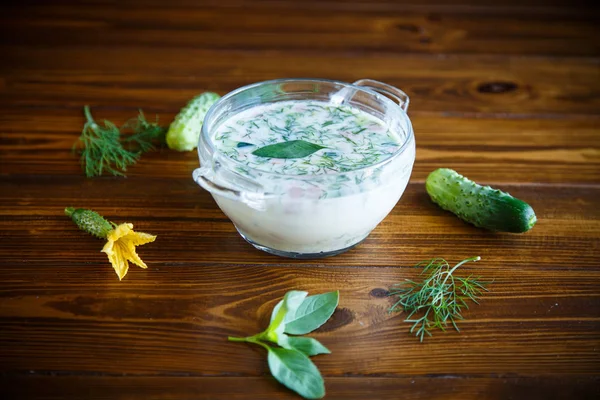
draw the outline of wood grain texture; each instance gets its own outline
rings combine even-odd
[[[366,77],[402,87],[412,99],[411,114],[433,114],[447,116],[491,116],[509,118],[543,117],[557,119],[572,114],[582,117],[595,117],[600,105],[600,70],[598,59],[544,59],[515,57],[446,55],[438,57],[427,55],[371,55],[365,58],[357,54],[327,55],[311,52],[267,51],[263,52],[241,51],[222,52],[200,49],[149,48],[133,56],[130,49],[122,47],[108,47],[102,50],[102,57],[98,57],[98,50],[86,47],[26,48],[20,46],[0,47],[4,55],[4,67],[12,70],[5,75],[4,95],[0,97],[0,104],[30,108],[61,105],[77,108],[84,104],[112,106],[115,90],[119,90],[119,106],[154,111],[156,106],[175,112],[192,96],[207,90],[225,93],[238,87],[258,81],[288,77],[315,77],[353,81]]]
[[[27,398],[34,397],[41,400],[58,400],[67,396],[75,398],[128,400],[133,399],[162,398],[191,398],[205,400],[218,398],[258,400],[281,399],[297,399],[298,397],[283,389],[272,378],[232,377],[107,377],[35,376],[12,379],[6,393],[13,398]],[[412,400],[421,399],[425,396],[433,400],[477,400],[483,398],[496,400],[536,398],[540,394],[539,387],[545,387],[544,398],[548,400],[561,400],[573,395],[581,399],[594,399],[590,395],[599,394],[597,378],[572,378],[568,377],[536,378],[525,377],[477,378],[465,379],[458,377],[446,376],[443,384],[439,384],[439,378],[433,377],[392,378],[384,377],[350,377],[330,378],[327,382],[328,399],[368,398],[375,395],[382,400],[396,400],[401,392],[403,399]],[[37,388],[42,386],[46,388],[42,395]],[[4,380],[0,376],[0,384]]]
[[[535,374],[542,364],[546,374],[594,374],[600,359],[596,351],[600,297],[595,291],[600,272],[597,268],[564,269],[563,265],[535,266],[519,263],[519,282],[502,271],[517,267],[507,262],[500,265],[485,261],[464,267],[463,274],[481,274],[483,279],[492,280],[491,291],[479,305],[466,313],[467,319],[459,324],[463,332],[436,333],[433,340],[420,344],[398,314],[388,314],[388,308],[394,300],[382,294],[390,284],[406,278],[415,278],[419,271],[405,266],[351,267],[324,265],[252,265],[226,266],[207,263],[152,263],[149,270],[132,270],[127,277],[127,288],[110,279],[114,273],[103,261],[89,258],[86,262],[36,262],[36,266],[14,264],[3,269],[5,294],[1,306],[3,328],[0,337],[7,346],[1,350],[6,364],[11,365],[13,371],[52,370],[99,372],[110,374],[175,374],[185,371],[191,375],[267,374],[264,351],[244,344],[231,344],[225,337],[257,333],[266,327],[273,307],[290,287],[300,287],[312,293],[331,287],[340,287],[340,306],[329,322],[312,335],[324,343],[336,356],[321,356],[315,361],[325,376],[367,375],[371,376],[516,374],[525,376]],[[510,336],[489,344],[508,331]],[[542,271],[545,283],[540,288],[539,281]]]
[[[56,245],[53,231],[60,231],[71,241],[86,237],[63,215],[64,206],[91,207],[115,222],[131,221],[142,230],[160,235],[156,246],[146,246],[142,251],[148,261],[176,262],[257,263],[262,262],[292,264],[304,262],[293,260],[286,260],[255,251],[238,235],[233,226],[206,192],[202,191],[188,178],[175,180],[171,178],[157,179],[143,178],[86,180],[76,177],[66,180],[53,177],[19,177],[10,182],[3,180],[7,191],[2,203],[2,224],[7,251],[11,246],[22,246],[28,260],[40,261],[52,257],[69,257],[71,261],[85,262],[101,246],[101,242],[85,240],[78,244],[82,251],[63,254],[64,250]],[[497,186],[529,202],[537,212],[539,220],[534,230],[522,235],[484,232],[457,219],[451,214],[440,209],[429,200],[422,183],[414,183],[409,186],[397,206],[360,247],[347,253],[321,261],[327,265],[411,265],[428,257],[456,253],[463,257],[478,255],[497,263],[530,261],[540,264],[568,262],[577,256],[581,268],[595,268],[599,256],[600,214],[597,205],[599,188],[577,187],[564,188],[551,186]],[[22,261],[23,254],[5,252],[4,261]],[[167,197],[160,197],[166,186],[170,189]],[[96,261],[104,260],[103,255],[97,254]],[[164,252],[163,246],[176,251]],[[554,200],[550,204],[544,201],[550,197]]]
[[[47,5],[43,7],[24,8],[6,18],[1,18],[3,37],[2,44],[32,45],[37,47],[56,46],[85,46],[99,50],[106,46],[131,47],[205,48],[227,50],[282,50],[341,51],[347,52],[368,51],[399,53],[481,53],[482,49],[491,54],[595,56],[599,49],[597,37],[600,32],[592,16],[584,14],[568,17],[531,15],[527,16],[474,14],[411,12],[391,14],[385,11],[374,9],[361,12],[343,10],[316,12],[310,9],[287,10],[269,5],[254,5],[253,18],[246,18],[247,8],[233,8],[225,10],[217,5],[193,9],[177,7],[143,8],[131,12],[123,7],[110,7],[100,4],[82,9],[70,6]],[[548,32],[548,25],[554,25],[552,32]],[[45,34],[52,28],[52,35]],[[229,18],[222,18],[225,12]]]
[[[330,321],[313,334],[333,352],[313,359],[325,377],[328,399],[594,399],[600,396],[600,48],[597,10],[580,1],[508,0],[501,2],[428,0],[399,2],[394,0],[256,1],[60,0],[49,2],[29,0],[6,6],[0,14],[0,363],[0,391],[3,399],[288,399],[299,398],[271,378],[263,349],[226,341],[226,336],[250,334],[265,329],[272,307],[291,288],[317,293],[339,288],[342,301]],[[86,179],[71,148],[82,128],[82,105],[90,104],[95,117],[121,123],[137,114],[138,107],[167,124],[190,97],[208,89],[223,94],[245,84],[268,79],[303,76],[352,81],[367,77],[399,86],[411,96],[410,116],[416,133],[417,158],[409,186],[398,205],[360,246],[336,257],[309,261],[285,259],[262,253],[245,242],[208,194],[190,179],[199,162],[195,152],[179,153],[163,149],[146,155],[121,178]],[[454,262],[478,254],[483,260],[462,266],[463,274],[474,274],[492,282],[480,305],[467,310],[460,331],[437,332],[422,344],[410,334],[403,314],[387,312],[393,301],[386,292],[391,284],[418,276],[417,262],[437,255]],[[478,182],[503,189],[533,205],[539,220],[533,231],[520,235],[485,232],[465,223],[431,203],[423,185],[428,173],[439,167],[453,168]],[[140,230],[158,235],[156,242],[138,249],[149,269],[133,268],[120,283],[101,250],[103,243],[79,231],[62,212],[66,206],[90,207],[116,222],[131,222]]]

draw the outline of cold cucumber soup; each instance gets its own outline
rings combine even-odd
[[[406,141],[406,134],[388,125],[385,121],[355,107],[310,100],[294,100],[255,106],[232,116],[219,125],[212,135],[212,143],[216,150],[237,163],[236,173],[251,177],[261,182],[266,188],[265,206],[261,211],[237,201],[221,197],[215,197],[220,207],[232,220],[242,235],[252,243],[270,252],[309,255],[327,254],[342,251],[362,241],[395,205],[407,185],[414,158],[414,142],[398,156],[399,151]],[[279,193],[275,197],[268,193]]]

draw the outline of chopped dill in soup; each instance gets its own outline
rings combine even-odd
[[[316,101],[287,101],[253,107],[235,115],[221,124],[212,137],[216,149],[229,157],[251,168],[286,175],[326,174],[351,171],[375,164],[388,158],[402,146],[402,140],[397,134],[391,131],[383,121],[357,108],[345,105],[333,105],[329,103]],[[256,151],[260,149],[268,151]]]

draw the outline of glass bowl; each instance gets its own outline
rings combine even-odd
[[[220,208],[231,220],[242,237],[256,248],[276,255],[294,258],[318,258],[339,254],[359,244],[388,214],[400,199],[408,183],[415,158],[415,140],[410,120],[406,114],[409,98],[404,92],[387,84],[366,79],[351,83],[321,79],[280,79],[252,84],[238,89],[226,95],[211,107],[204,120],[198,147],[200,167],[193,172],[193,179],[211,194]],[[222,123],[238,113],[259,105],[294,100],[312,100],[357,108],[379,119],[400,137],[402,143],[397,150],[381,162],[350,171],[322,174],[288,175],[251,168],[229,157],[215,148],[211,138]]]

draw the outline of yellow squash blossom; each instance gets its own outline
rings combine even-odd
[[[133,231],[133,225],[129,223],[125,223],[119,225],[108,233],[107,238],[108,241],[102,250],[108,257],[120,280],[127,274],[129,266],[128,260],[142,268],[147,268],[147,266],[136,253],[135,247],[141,245],[155,241],[156,236],[145,233]]]
[[[141,245],[155,241],[156,236],[145,233],[133,231],[133,225],[129,223],[117,225],[106,220],[100,215],[94,211],[83,209],[75,209],[70,207],[65,209],[65,214],[71,217],[73,221],[77,224],[79,228],[99,238],[106,239],[107,243],[102,250],[107,256],[120,280],[127,274],[130,261],[142,268],[147,268],[146,265],[136,253],[135,247]]]

